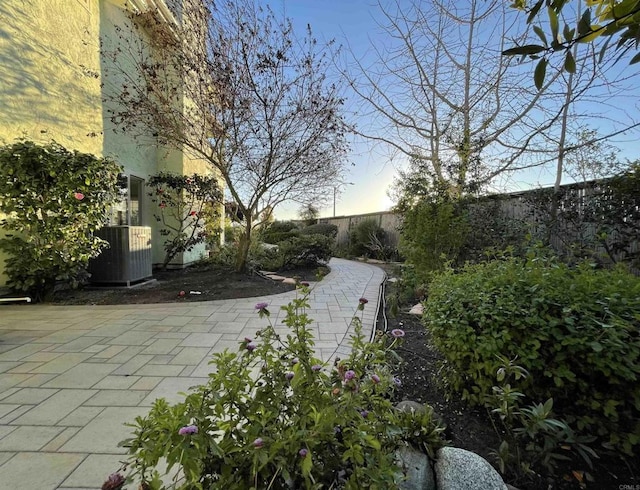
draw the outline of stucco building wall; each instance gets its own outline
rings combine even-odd
[[[191,159],[179,151],[158,147],[152,133],[134,138],[121,132],[115,132],[103,101],[109,90],[118,90],[118,80],[112,77],[107,81],[105,77],[110,60],[101,55],[101,40],[107,46],[113,46],[118,40],[120,34],[131,28],[125,0],[1,0],[0,6],[0,144],[8,144],[21,137],[42,143],[54,140],[70,149],[113,158],[123,166],[126,173],[146,180],[151,175],[163,170],[186,174],[211,172],[210,166],[204,162]],[[145,192],[142,208],[143,224],[156,229],[150,202]],[[155,230],[153,240],[154,263],[161,263],[164,254],[160,237]],[[178,266],[198,259],[204,251],[203,246],[176,259]],[[5,285],[4,257],[0,251],[0,286]],[[145,35],[143,30],[131,30],[130,34]],[[135,76],[135,69],[132,65],[130,75]]]

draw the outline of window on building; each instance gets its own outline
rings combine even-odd
[[[107,219],[107,226],[122,226],[126,225],[135,226],[143,226],[143,220],[144,179],[131,175],[121,174],[118,181],[119,192],[120,194],[119,199],[109,208]]]

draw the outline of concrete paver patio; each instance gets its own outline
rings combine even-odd
[[[278,325],[284,313],[278,310],[295,296],[294,292],[265,297],[181,304],[86,306],[20,305],[0,305],[0,488],[14,490],[99,489],[108,474],[118,468],[125,451],[116,444],[128,436],[130,429],[122,425],[147,412],[155,399],[162,396],[172,402],[182,399],[178,393],[207,380],[210,356],[227,348],[236,350],[240,341],[265,325],[254,309],[255,302],[268,301],[274,325]],[[313,287],[310,301],[317,355],[326,361],[348,353],[349,327],[360,297],[370,299],[363,316],[363,332],[369,336],[373,330],[383,271],[371,265],[339,259],[331,259],[331,273]]]

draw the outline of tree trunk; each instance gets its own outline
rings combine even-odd
[[[243,233],[240,238],[239,243],[238,249],[236,257],[236,272],[245,272],[247,269],[247,265],[248,257],[251,241],[251,235],[252,223],[250,219],[247,219],[245,229]]]

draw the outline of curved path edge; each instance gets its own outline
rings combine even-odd
[[[208,363],[212,354],[228,348],[235,350],[243,337],[250,337],[266,323],[256,315],[255,302],[268,302],[273,324],[284,331],[281,307],[295,297],[295,291],[272,296],[203,302],[143,305],[68,306],[46,305],[0,305],[0,481],[3,487],[14,490],[99,489],[107,475],[119,467],[125,451],[116,444],[129,435],[130,429],[122,425],[147,412],[156,398],[163,397],[172,402],[181,400],[179,393],[206,381],[211,368]],[[330,262],[331,272],[320,282],[313,285],[309,299],[316,354],[329,364],[335,356],[348,356],[352,317],[357,313],[358,300],[363,297],[369,301],[362,313],[364,335],[369,339],[374,329],[384,271],[370,264],[334,258]]]

